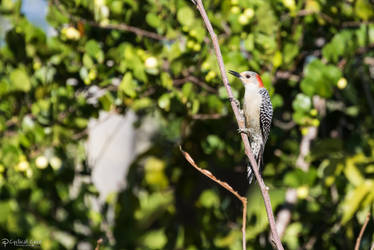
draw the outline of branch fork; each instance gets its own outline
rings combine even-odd
[[[245,123],[243,115],[241,113],[233,95],[227,75],[217,37],[214,31],[203,5],[202,0],[191,0],[195,5],[200,13],[212,40],[219,67],[220,72],[236,119],[239,129],[243,131],[245,130]],[[283,250],[283,247],[276,229],[275,221],[268,192],[269,188],[265,184],[259,172],[259,168],[251,151],[249,141],[247,135],[241,132],[241,136],[245,149],[245,153],[249,160],[261,191],[264,201],[271,232],[272,242],[274,247],[279,250]],[[182,151],[183,154],[189,163],[202,173],[228,190],[244,203],[243,204],[243,211],[246,209],[247,203],[245,198],[238,195],[236,191],[230,191],[227,186],[234,190],[226,183],[222,184],[222,182],[216,179],[209,171],[200,169],[186,152]],[[243,213],[243,249],[246,249],[245,230],[246,214]]]

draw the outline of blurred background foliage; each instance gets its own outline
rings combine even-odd
[[[248,198],[247,249],[271,249],[267,219],[261,196],[256,185],[247,185],[243,148],[219,73],[212,45],[200,17],[191,2],[186,0],[48,0],[47,20],[55,32],[51,36],[31,23],[21,10],[22,0],[0,0],[0,185],[0,234],[2,238],[42,240],[42,249],[93,248],[99,238],[104,238],[103,249],[241,249],[241,204],[231,195],[191,168],[178,150],[179,144],[194,157],[199,166],[208,169]],[[374,84],[374,4],[372,0],[265,0],[204,0],[204,4],[218,36],[226,68],[238,71],[251,70],[259,72],[272,97],[274,112],[273,126],[264,156],[266,167],[263,174],[270,191],[273,208],[276,214],[287,209],[291,216],[282,235],[286,249],[352,249],[366,214],[373,210],[374,192]],[[137,112],[137,127],[148,117],[152,117],[158,132],[151,138],[151,146],[133,161],[126,177],[127,185],[118,193],[109,196],[97,209],[89,202],[99,195],[90,178],[91,168],[85,151],[86,129],[89,119],[96,118],[101,110],[124,114],[130,110]],[[362,249],[368,249],[373,239],[374,226],[372,218],[362,240]],[[238,80],[230,78],[235,97],[243,95],[243,87]],[[285,199],[290,190],[295,191],[296,199],[291,203]],[[114,208],[112,224],[107,211]],[[78,176],[86,180],[77,183]]]

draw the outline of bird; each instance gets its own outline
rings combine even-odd
[[[259,74],[252,71],[245,71],[240,73],[230,70],[229,73],[240,79],[245,88],[244,98],[243,99],[243,110],[240,111],[245,120],[245,129],[239,129],[239,133],[246,133],[249,140],[252,153],[253,154],[261,173],[263,169],[263,155],[265,146],[270,132],[273,113],[273,109],[270,96],[263,83]],[[247,173],[249,182],[251,185],[254,175],[250,163],[247,167]],[[236,100],[236,104],[240,107],[240,102]]]

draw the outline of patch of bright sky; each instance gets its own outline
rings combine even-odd
[[[23,0],[22,3],[21,11],[27,18],[30,22],[36,26],[41,28],[42,30],[46,32],[47,36],[52,36],[56,33],[52,27],[47,23],[46,18],[47,13],[48,9],[48,2],[45,0]]]
[[[56,31],[47,23],[46,17],[48,9],[48,2],[45,0],[23,0],[22,2],[21,11],[31,23],[40,28],[48,35],[46,36],[52,36],[56,35]],[[7,30],[11,29],[12,25],[8,18],[0,15],[0,48],[5,44],[5,37]]]
[[[4,46],[5,44],[5,36],[7,31],[12,28],[11,24],[8,19],[0,15],[0,47]]]

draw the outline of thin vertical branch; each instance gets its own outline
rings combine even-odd
[[[196,169],[204,175],[211,179],[212,180],[217,183],[230,192],[241,201],[243,206],[242,221],[242,238],[243,250],[246,250],[246,223],[247,205],[247,201],[246,197],[240,196],[238,192],[233,189],[229,184],[218,179],[213,175],[210,171],[202,169],[199,167],[197,165],[190,155],[182,149],[180,145],[180,150],[184,156],[187,161]]]
[[[193,2],[196,6],[201,15],[207,29],[211,37],[213,44],[223,82],[226,89],[229,97],[231,101],[231,105],[237,122],[240,129],[245,129],[245,124],[244,119],[241,115],[238,108],[235,103],[233,94],[227,76],[221,52],[217,38],[203,5],[202,0],[193,0]],[[263,180],[261,176],[256,162],[250,149],[249,141],[247,135],[242,133],[241,135],[247,157],[248,157],[261,190],[262,195],[264,200],[265,206],[270,227],[272,234],[272,240],[278,250],[284,250],[276,229],[275,222],[270,199],[268,192],[268,189],[265,185]]]
[[[293,188],[288,188],[286,192],[285,206],[278,212],[276,221],[277,231],[280,237],[282,238],[285,232],[287,227],[291,221],[292,211],[293,207],[297,202],[297,191]],[[311,143],[315,140],[318,134],[318,127],[310,126],[308,130],[307,134],[303,135],[300,145],[300,152],[297,158],[296,163],[296,167],[304,171],[308,171],[310,164],[306,161],[306,157],[310,152]],[[321,118],[325,116],[326,103],[325,99],[321,98],[317,96],[313,96],[313,102],[314,108],[316,108],[321,116]],[[316,241],[310,241],[310,243],[314,243]]]
[[[244,196],[243,198],[245,199],[241,199],[243,207],[242,218],[242,246],[243,250],[246,250],[246,225],[247,209],[247,200]]]
[[[97,239],[97,244],[95,248],[95,250],[100,250],[100,247],[103,241],[103,240],[101,237],[98,241]]]
[[[360,244],[365,230],[370,219],[370,214],[371,216],[370,211],[367,215],[363,225],[361,229],[358,237],[356,241],[355,248],[355,250],[359,250]]]

